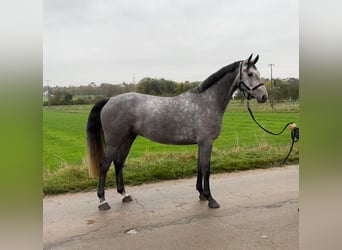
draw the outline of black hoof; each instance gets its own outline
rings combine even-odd
[[[125,196],[122,200],[122,202],[129,202],[133,201],[133,200],[130,195]]]
[[[220,206],[215,200],[211,200],[208,202],[208,206],[211,208],[219,208]]]
[[[208,200],[204,195],[203,193],[200,193],[199,198],[201,201],[207,201]]]
[[[107,210],[111,208],[107,202],[106,201],[99,204],[101,205],[98,206],[99,210]]]

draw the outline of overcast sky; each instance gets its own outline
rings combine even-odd
[[[163,78],[176,81],[201,81],[225,65],[247,58],[252,53],[261,55],[257,65],[262,77],[270,77],[270,64],[274,64],[273,77],[299,77],[299,27],[298,0],[246,0],[242,1],[216,0],[74,0],[44,0],[44,86],[49,79],[49,86],[85,85],[94,82],[98,84],[105,83],[139,82],[143,77]]]

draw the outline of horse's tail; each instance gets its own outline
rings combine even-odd
[[[89,172],[89,176],[94,178],[99,177],[100,173],[100,162],[104,154],[104,146],[103,131],[100,117],[101,111],[104,106],[108,101],[110,99],[103,99],[95,104],[92,109],[89,115],[87,125],[86,131],[87,135],[88,160]]]

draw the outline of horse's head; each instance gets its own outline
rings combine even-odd
[[[268,95],[267,91],[264,85],[261,81],[260,74],[255,65],[259,58],[259,55],[256,56],[254,60],[252,60],[253,53],[248,58],[240,63],[239,72],[235,80],[239,89],[240,89],[248,100],[253,99],[251,98],[256,98],[258,103],[263,103],[267,101]]]

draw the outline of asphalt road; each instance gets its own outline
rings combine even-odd
[[[299,191],[299,165],[285,167],[215,175],[211,175],[211,188],[213,196],[222,206],[218,209],[209,209],[206,201],[200,201],[195,186],[195,179],[177,180],[138,186],[126,187],[127,191],[132,195],[133,201],[129,203],[122,203],[120,195],[116,193],[116,189],[107,189],[106,197],[112,209],[99,212],[96,192],[80,193],[45,197],[43,201],[43,249],[159,249],[260,249],[264,250],[271,249],[298,249]]]

